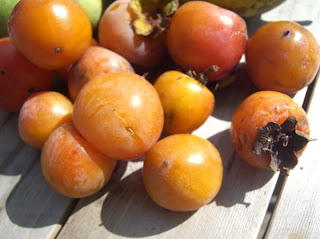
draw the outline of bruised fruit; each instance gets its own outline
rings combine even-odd
[[[303,108],[287,95],[276,91],[259,91],[246,98],[237,108],[232,118],[231,131],[231,138],[235,149],[239,155],[243,160],[256,167],[279,171],[286,173],[295,167],[309,140],[310,129],[307,115]]]
[[[82,198],[93,194],[100,190],[103,186],[107,184],[110,179],[116,164],[115,160],[113,160],[107,157],[90,145],[76,130],[71,122],[62,125],[53,131],[44,145],[41,155],[41,166],[44,177],[50,186],[59,193],[70,198]]]

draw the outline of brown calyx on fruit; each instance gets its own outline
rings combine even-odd
[[[289,116],[282,125],[272,122],[270,122],[263,127],[259,127],[259,131],[254,144],[253,143],[252,150],[257,155],[267,154],[271,156],[270,164],[270,168],[275,171],[279,171],[287,175],[289,170],[293,169],[298,163],[298,159],[295,153],[302,150],[311,139],[308,135],[300,131],[296,130],[297,121],[294,116]]]
[[[132,22],[132,26],[136,34],[145,36],[149,36],[151,35],[155,37],[165,31],[169,25],[170,19],[172,14],[178,9],[179,5],[179,0],[131,0],[129,5],[132,11],[136,16]]]
[[[209,73],[213,72],[217,72],[219,69],[220,68],[216,65],[212,65],[202,71],[197,73],[197,72],[191,69],[186,72],[186,76],[187,75],[197,80],[201,83],[205,85],[207,85],[209,81],[209,76],[208,78]]]

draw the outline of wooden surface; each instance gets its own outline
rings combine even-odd
[[[214,112],[204,125],[193,133],[211,141],[220,151],[224,165],[224,177],[222,187],[216,198],[208,205],[195,212],[180,213],[164,210],[151,201],[144,189],[141,176],[142,159],[132,162],[123,162],[119,163],[109,184],[98,193],[90,197],[80,200],[63,197],[52,190],[45,181],[41,172],[39,158],[40,152],[27,146],[20,140],[17,127],[17,115],[0,110],[0,238],[56,238],[60,239],[81,238],[208,238],[222,239],[235,238],[260,238],[265,229],[265,219],[280,174],[253,168],[242,161],[233,150],[229,136],[230,120],[235,109],[243,99],[255,90],[242,72],[244,76],[231,86],[216,93],[216,107]],[[285,180],[283,186],[264,238],[320,238],[320,179],[319,175],[320,164],[317,150],[320,146],[320,140],[310,142],[298,165]],[[289,0],[268,13],[247,21],[250,35],[260,26],[270,21],[279,20],[292,20],[301,23],[313,33],[320,43],[320,0]],[[315,138],[320,135],[317,113],[320,101],[320,82],[302,90],[293,98],[302,105],[307,106],[311,124],[311,136]]]

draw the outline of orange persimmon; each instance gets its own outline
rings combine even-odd
[[[26,58],[39,67],[49,69],[60,69],[73,63],[80,58],[84,51],[90,44],[92,37],[92,28],[87,15],[79,3],[75,0],[20,0],[13,10],[7,23],[9,35],[13,43]]]

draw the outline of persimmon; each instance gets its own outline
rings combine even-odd
[[[47,139],[51,132],[64,123],[72,120],[73,105],[70,100],[59,92],[51,91],[45,91],[32,94],[25,102],[22,107],[19,113],[18,124],[19,132],[21,137],[24,142],[33,147],[37,149],[41,149],[44,143]]]
[[[50,90],[53,85],[53,71],[42,69],[33,64],[20,53],[12,43],[9,37],[0,38],[0,108],[7,111],[18,112],[23,104],[30,95],[36,92]]]
[[[303,108],[290,97],[284,93],[273,91],[259,91],[250,95],[241,103],[233,114],[231,127],[230,131],[231,135],[231,139],[235,149],[242,159],[251,165],[259,168],[268,169],[285,173],[294,168],[298,162],[298,159],[302,154],[309,140],[310,128],[307,115]]]
[[[20,0],[13,10],[7,23],[9,35],[13,43],[26,58],[39,67],[49,69],[60,69],[73,63],[78,60],[89,45],[92,38],[92,28],[87,15],[79,3],[75,0]]]
[[[276,21],[263,26],[256,31],[248,41],[245,54],[246,60],[246,67],[251,80],[258,89],[263,90],[270,90],[279,91],[288,94],[293,94],[312,83],[319,68],[320,62],[320,49],[316,39],[311,32],[299,24],[291,21]]]
[[[215,103],[215,99],[213,93],[203,84],[199,81],[181,72],[171,70],[163,73],[158,77],[154,84],[154,86],[158,93],[164,110],[165,121],[164,122],[164,129],[168,134],[183,133],[189,133],[201,126],[207,119],[213,111]]]
[[[43,147],[41,154],[41,165],[42,171],[47,182],[54,190],[63,195],[72,198],[82,198],[93,194],[99,191],[103,186],[107,184],[111,177],[116,164],[116,161],[107,157],[93,147],[84,139],[80,135],[73,126],[71,121],[60,126],[52,132]]]
[[[229,75],[240,60],[245,50],[247,40],[248,36],[246,23],[243,18],[231,11],[217,6],[208,2],[202,1],[189,1],[180,6],[173,16],[170,23],[167,33],[167,43],[168,51],[174,62],[186,71],[193,70],[197,72],[207,72],[208,69],[213,69],[207,75],[209,81],[217,81]]]
[[[223,165],[219,152],[213,144],[207,140],[195,135],[187,134],[175,134],[164,138],[157,142],[147,153],[144,160],[143,169],[143,181],[147,192],[154,201],[161,206],[169,210],[176,211],[191,211],[196,210],[212,201],[219,191],[222,183],[223,173]]]
[[[69,94],[70,98],[74,101],[79,92],[84,85],[89,81],[95,77],[101,74],[105,74],[115,72],[134,72],[134,70],[129,62],[125,58],[118,54],[112,51],[102,47],[98,46],[89,46],[79,60],[72,66],[68,73],[68,84]]]
[[[164,119],[162,106],[158,95],[153,85],[144,78],[134,73],[128,72],[117,72],[115,73],[103,74],[91,80],[83,86],[76,99],[74,104],[73,121],[76,128],[83,137],[91,144],[107,156],[114,159],[121,160],[132,160],[144,155],[159,138],[162,132]]]
[[[68,73],[71,68],[73,64],[70,64],[70,65],[63,67],[59,69],[56,69],[55,72],[56,72],[58,77],[63,80],[67,80],[68,78]],[[92,37],[89,47],[92,46],[97,46],[99,45],[96,39]]]
[[[153,35],[145,36],[136,33],[132,26],[132,22],[138,17],[130,7],[130,0],[118,0],[109,5],[101,17],[98,29],[98,40],[100,45],[113,51],[123,56],[135,67],[140,67],[144,69],[148,69],[160,63],[167,56],[166,39],[165,32],[162,32],[158,35]]]

